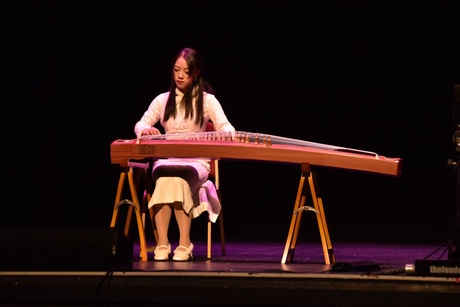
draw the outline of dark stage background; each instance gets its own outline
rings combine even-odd
[[[460,82],[460,5],[439,2],[315,1],[280,2],[276,4],[250,1],[189,1],[62,1],[0,1],[2,54],[2,93],[3,161],[0,223],[4,225],[109,225],[113,208],[119,169],[110,163],[110,143],[117,138],[134,138],[133,127],[155,96],[168,88],[172,58],[179,49],[188,46],[202,50],[207,61],[207,74],[230,120],[238,130],[263,133],[377,152],[383,156],[403,158],[403,175],[399,178],[331,169],[319,169],[318,174],[332,241],[359,241],[443,242],[455,236],[455,210],[453,169],[447,159],[457,159],[452,140],[455,129],[452,86]],[[300,172],[300,166],[246,161],[221,161],[221,184],[228,240],[286,240]],[[314,215],[305,215],[302,227],[308,228],[298,240],[318,240]],[[204,229],[195,225],[196,236],[204,235]]]

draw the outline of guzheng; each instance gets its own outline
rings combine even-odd
[[[389,158],[381,156],[373,152],[312,142],[265,134],[241,131],[231,132],[205,132],[178,134],[167,134],[151,136],[144,136],[140,139],[121,139],[111,142],[111,163],[126,167],[129,160],[135,160],[147,158],[190,158],[195,157],[228,160],[249,160],[299,164],[307,163],[313,166],[317,166],[353,170],[396,176],[400,176],[402,162],[401,158]]]

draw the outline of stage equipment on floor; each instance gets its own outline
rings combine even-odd
[[[460,277],[460,251],[459,247],[460,241],[460,158],[460,84],[453,85],[453,126],[455,131],[452,138],[454,150],[454,158],[448,159],[448,166],[452,168],[451,176],[452,180],[452,186],[453,196],[452,198],[453,208],[452,212],[454,217],[452,230],[453,236],[445,244],[438,248],[423,259],[416,260],[414,266],[414,274],[420,276],[433,276],[456,277]],[[434,255],[441,252],[437,259],[429,259]],[[447,260],[443,259],[447,252]]]
[[[444,277],[460,277],[460,261],[456,260],[415,260],[415,275],[419,276]]]
[[[453,212],[455,218],[454,222],[453,237],[449,242],[449,246],[448,260],[460,260],[460,164],[460,94],[460,84],[453,85],[453,124],[455,131],[452,139],[455,152],[454,159],[449,160],[452,169],[454,201]]]

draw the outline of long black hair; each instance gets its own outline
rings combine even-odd
[[[176,85],[174,81],[174,65],[178,58],[183,57],[187,64],[190,76],[194,77],[192,84],[184,94],[181,102],[185,107],[185,118],[191,118],[195,117],[195,124],[200,124],[201,127],[204,121],[203,114],[203,97],[205,92],[213,94],[213,90],[211,86],[204,76],[203,71],[204,63],[201,55],[197,50],[190,48],[183,48],[174,59],[171,75],[171,85],[169,91],[169,95],[164,114],[164,121],[168,120],[170,117],[175,118],[177,110],[176,107]],[[195,106],[196,114],[194,114],[193,103],[195,97]]]

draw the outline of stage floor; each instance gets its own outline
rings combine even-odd
[[[337,271],[333,264],[325,264],[320,243],[298,243],[293,261],[281,264],[285,243],[226,242],[226,255],[222,257],[220,242],[214,242],[212,259],[206,259],[206,246],[204,242],[195,242],[194,260],[187,262],[153,262],[153,254],[149,252],[149,262],[139,261],[139,245],[135,242],[133,269],[127,271],[103,272],[0,272],[0,300],[2,306],[11,305],[134,306],[172,306],[180,304],[207,306],[253,305],[268,306],[460,306],[460,277],[419,276],[408,270],[415,262],[426,258],[436,260],[447,259],[447,247],[434,244],[404,244],[334,243],[336,263],[351,265],[347,271]]]
[[[223,256],[220,241],[212,244],[212,257],[209,261],[206,257],[206,246],[204,242],[194,243],[194,261],[187,262],[161,261],[153,261],[153,253],[149,251],[149,261],[145,262],[139,261],[139,244],[134,245],[134,262],[133,269],[137,271],[198,271],[207,272],[211,271],[228,272],[260,273],[267,272],[292,273],[318,273],[327,274],[332,273],[332,266],[325,264],[321,243],[298,243],[292,261],[282,265],[281,261],[285,246],[284,242],[271,243],[267,242],[225,242],[225,256]],[[385,244],[353,243],[335,243],[333,247],[337,262],[371,262],[381,266],[379,275],[385,272],[389,274],[393,271],[404,271],[406,265],[414,264],[416,260],[425,258],[434,252],[430,259],[447,258],[447,253],[442,255],[445,249],[441,245],[422,244],[414,245],[389,243]],[[152,242],[147,246],[153,246]],[[176,248],[172,244],[172,249]]]

